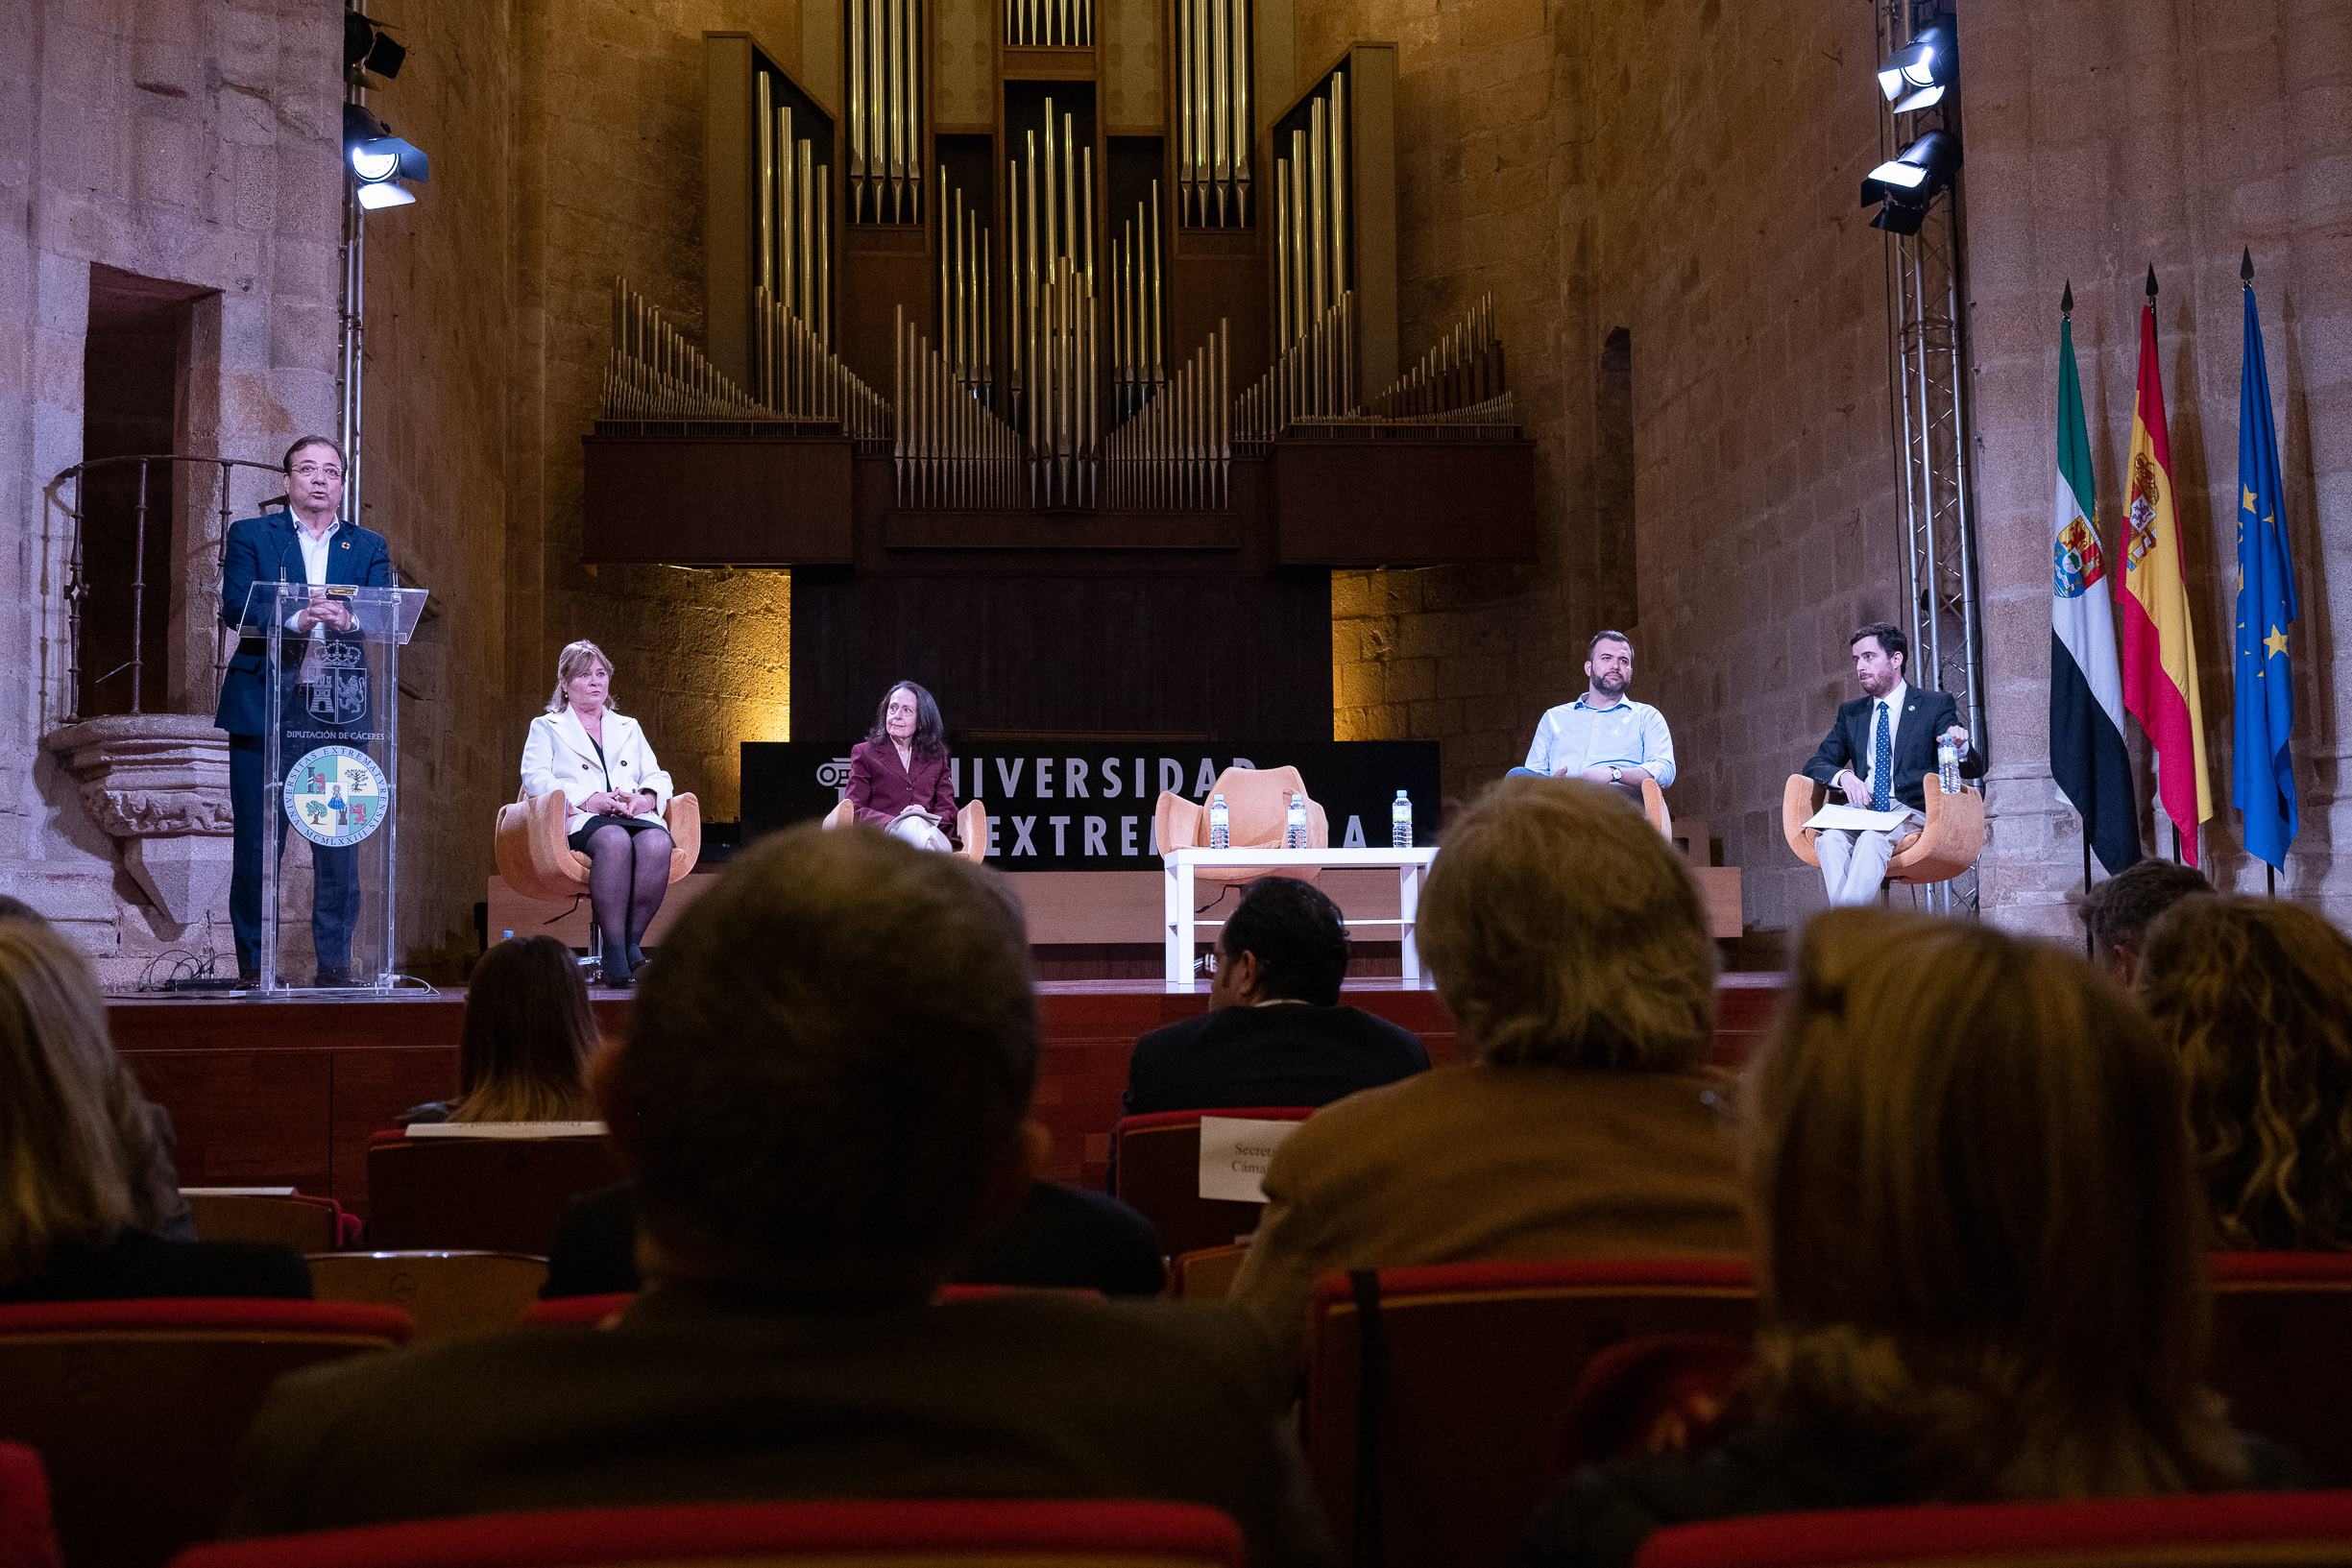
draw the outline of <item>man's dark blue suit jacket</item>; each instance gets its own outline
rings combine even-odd
[[[1925,810],[1924,775],[1936,768],[1936,738],[1958,723],[1955,698],[1947,692],[1909,687],[1906,692],[1901,722],[1892,738],[1891,790],[1895,798],[1914,810]],[[1839,769],[1851,769],[1858,776],[1864,775],[1875,740],[1871,733],[1876,699],[1866,696],[1842,704],[1831,727],[1813,758],[1803,768],[1804,775],[1832,788]],[[1958,770],[1964,778],[1982,778],[1988,764],[1973,739]]]
[[[249,592],[256,582],[285,581],[296,585],[308,582],[295,519],[289,511],[273,511],[261,517],[234,521],[229,530],[224,562],[222,618],[228,628],[240,629]],[[224,679],[215,718],[216,726],[234,736],[259,736],[264,732],[268,689],[263,676],[268,648],[262,636],[246,635],[241,639]],[[342,520],[329,539],[327,583],[358,587],[391,587],[390,566],[385,536]],[[286,633],[286,642],[298,649],[303,634]],[[329,638],[354,635],[329,632]]]
[[[1285,1003],[1261,1007],[1224,1007],[1148,1033],[1139,1038],[1131,1057],[1122,1114],[1219,1108],[1321,1106],[1357,1091],[1389,1083],[1429,1069],[1429,1058],[1420,1038],[1394,1023],[1351,1007]]]

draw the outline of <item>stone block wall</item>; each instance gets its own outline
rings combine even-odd
[[[2146,267],[2158,272],[2157,320],[2216,812],[2204,840],[2219,883],[2260,892],[2265,869],[2243,854],[2230,794],[2243,249],[2255,262],[2302,618],[2291,637],[2297,698],[2297,777],[2303,826],[2279,890],[2352,922],[2352,875],[2331,846],[2352,820],[2340,784],[2347,746],[2340,694],[2352,680],[2352,656],[2340,632],[2352,606],[2352,11],[2321,0],[2276,0],[2186,8],[2126,0],[2086,28],[2074,14],[2009,0],[1971,0],[1963,25],[1971,341],[1976,359],[1976,470],[1986,602],[1988,720],[1999,742],[1992,778],[1993,838],[1983,861],[1985,909],[2005,924],[2072,936],[2081,882],[2080,824],[2054,790],[2047,761],[2051,499],[2060,291],[2071,279],[2102,532],[2112,542],[2120,530]],[[2146,812],[2154,779],[2144,766],[2138,789]]]
[[[789,576],[780,571],[705,571],[658,567],[581,566],[581,436],[592,430],[607,353],[612,277],[620,273],[691,337],[701,333],[704,31],[747,30],[788,60],[801,36],[800,8],[790,0],[738,0],[711,6],[666,0],[626,9],[591,0],[537,0],[519,11],[517,46],[522,65],[517,221],[518,332],[515,470],[509,511],[508,709],[497,739],[499,756],[518,758],[524,729],[552,690],[555,656],[567,641],[585,637],[605,649],[616,664],[614,701],[645,724],[649,739],[680,789],[697,792],[706,821],[739,815],[739,742],[788,736]]]
[[[426,6],[396,0],[370,8],[411,51],[400,75],[369,94],[370,110],[428,154],[432,175],[414,203],[366,217],[366,363],[362,431],[362,521],[386,535],[402,585],[429,591],[427,609],[400,661],[402,787],[410,808],[400,815],[401,931],[409,967],[441,980],[463,979],[475,949],[473,910],[492,871],[491,830],[497,807],[515,796],[518,745],[505,747],[507,532],[514,478],[510,411],[516,375],[515,136],[521,68],[513,54],[514,8],[505,5]]]
[[[1820,902],[1818,878],[1790,859],[1777,827],[1781,783],[1809,753],[1848,688],[1844,635],[1855,623],[1900,610],[1900,541],[1886,395],[1883,241],[1854,203],[1860,177],[1880,157],[1871,13],[1866,6],[1473,3],[1441,9],[1379,3],[1316,24],[1330,36],[1396,36],[1402,45],[1399,131],[1408,352],[1461,295],[1494,286],[1523,423],[1539,443],[1542,565],[1514,573],[1440,570],[1343,575],[1334,588],[1339,735],[1441,738],[1449,791],[1466,795],[1519,759],[1541,711],[1579,692],[1586,638],[1604,624],[1629,631],[1637,642],[1635,694],[1662,708],[1678,736],[1674,808],[1716,823],[1728,862],[1744,868],[1748,922],[1782,927]],[[1631,340],[1632,539],[1600,455],[1603,347],[1620,326]],[[1637,590],[1629,603],[1614,559],[1631,545]]]
[[[64,925],[112,980],[131,981],[163,950],[203,946],[207,920],[175,923],[141,891],[47,741],[71,706],[64,599],[69,520],[45,487],[82,456],[84,349],[93,263],[201,292],[191,310],[195,374],[180,387],[182,447],[274,461],[296,430],[332,428],[339,136],[339,19],[331,9],[279,0],[5,0],[0,25],[0,200],[13,216],[0,241],[0,884]],[[218,515],[191,508],[174,550],[182,580],[157,588],[173,593],[196,647],[178,661],[173,699],[186,712],[209,714],[213,697],[202,627],[217,574]],[[278,487],[241,478],[234,493],[239,515]],[[299,850],[287,863],[297,884],[305,877]],[[224,906],[212,940],[229,945]]]

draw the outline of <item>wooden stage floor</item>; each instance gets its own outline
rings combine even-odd
[[[365,1158],[369,1136],[412,1105],[453,1094],[464,991],[260,1000],[113,997],[108,1009],[114,1041],[148,1095],[170,1109],[177,1132],[179,1175],[184,1186],[292,1185],[366,1213]],[[1035,1112],[1054,1131],[1051,1177],[1100,1185],[1133,1041],[1139,1034],[1206,1009],[1207,986],[1173,993],[1157,982],[1073,979],[1037,985],[1044,1040]],[[1454,1023],[1433,990],[1390,979],[1349,980],[1343,1001],[1419,1032],[1439,1064],[1458,1058]],[[1779,975],[1729,974],[1721,977],[1714,1061],[1727,1068],[1744,1061],[1779,993]],[[614,1036],[625,1030],[630,1000],[626,993],[594,992],[599,1022]]]

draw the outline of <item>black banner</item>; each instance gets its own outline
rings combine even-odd
[[[1309,796],[1326,811],[1332,847],[1386,847],[1390,842],[1392,806],[1401,788],[1414,806],[1417,844],[1433,843],[1440,810],[1440,752],[1437,742],[1245,742],[1233,751],[1067,740],[996,739],[953,759],[958,802],[981,797],[991,818],[990,860],[1006,870],[1156,870],[1160,863],[1152,833],[1157,799],[1164,788],[1204,805],[1219,773],[1225,767],[1297,767]],[[833,810],[848,782],[851,742],[741,742],[741,815],[744,840]]]

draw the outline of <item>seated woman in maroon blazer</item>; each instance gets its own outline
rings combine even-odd
[[[887,690],[867,737],[853,748],[846,795],[858,821],[869,823],[922,848],[948,850],[961,848],[956,826],[957,804],[952,765],[939,711],[932,695],[920,685],[902,680]]]

